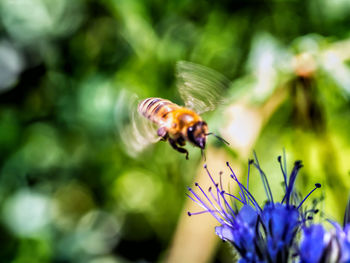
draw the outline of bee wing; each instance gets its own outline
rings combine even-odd
[[[191,62],[183,61],[179,61],[176,65],[177,86],[180,94],[186,106],[194,110],[199,114],[216,109],[217,105],[223,102],[223,95],[229,86],[230,82],[226,77],[214,70]]]
[[[137,109],[138,103],[138,99],[136,95],[133,95],[123,99],[127,106],[128,118],[129,119],[127,124],[125,124],[120,133],[121,139],[124,145],[125,150],[130,156],[135,157],[151,144],[156,142],[161,139],[157,134],[157,126],[153,123],[144,117],[140,115]]]

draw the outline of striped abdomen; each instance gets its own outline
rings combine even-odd
[[[179,109],[180,107],[177,105],[168,100],[163,99],[159,98],[149,98],[144,100],[143,100],[139,103],[138,108],[139,113],[140,113],[147,118],[152,121],[158,124],[159,124],[166,120],[166,117],[169,112]]]

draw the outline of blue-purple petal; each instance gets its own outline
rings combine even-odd
[[[328,244],[325,240],[326,231],[324,229],[322,225],[316,224],[303,229],[303,238],[300,245],[300,249],[299,253],[300,257],[300,262],[304,263],[308,263],[319,262]]]
[[[215,227],[215,232],[221,239],[225,241],[234,242],[234,238],[233,234],[232,227],[229,226],[224,224],[224,225],[219,226]]]

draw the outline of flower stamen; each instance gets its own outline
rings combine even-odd
[[[317,183],[315,184],[315,188],[309,192],[305,198],[301,201],[297,208],[298,210],[301,206],[305,201],[316,189],[321,188],[321,184]]]

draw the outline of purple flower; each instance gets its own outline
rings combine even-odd
[[[336,223],[332,222],[334,228],[329,231],[325,230],[322,225],[312,225],[308,227],[303,228],[303,237],[299,249],[300,263],[311,263],[315,262],[324,263],[328,262],[341,263],[350,262],[350,223],[343,229]]]
[[[330,262],[341,263],[350,262],[350,219],[349,214],[350,206],[350,202],[349,200],[347,207],[344,218],[344,225],[343,229],[338,223],[328,220],[335,227],[329,231],[325,230],[322,225],[312,225],[308,227],[303,227],[303,237],[299,247],[299,254],[301,263],[326,262]]]
[[[294,190],[294,185],[298,172],[302,166],[300,161],[295,162],[294,166],[289,178],[287,178],[286,165],[282,165],[281,157],[278,158],[281,168],[284,180],[285,197],[279,202],[275,202],[266,176],[262,170],[255,155],[255,161],[250,160],[248,164],[248,177],[247,186],[244,186],[238,179],[228,162],[227,165],[230,170],[230,176],[237,185],[239,189],[239,195],[236,196],[225,192],[222,185],[220,176],[220,183],[216,183],[206,166],[204,166],[213,185],[206,193],[196,182],[195,186],[200,190],[196,192],[191,188],[188,188],[191,194],[189,197],[200,206],[204,209],[195,213],[187,212],[190,215],[209,213],[221,224],[215,228],[215,232],[222,240],[230,242],[239,254],[241,258],[239,262],[288,262],[294,255],[293,251],[297,248],[296,239],[296,234],[306,222],[312,220],[313,214],[318,212],[316,209],[302,209],[302,205],[306,199],[313,191],[322,185],[316,184],[314,189],[300,202],[297,202],[297,196]],[[263,183],[267,198],[267,202],[263,208],[256,200],[249,190],[249,172],[252,164],[259,171],[261,179]]]
[[[341,229],[337,231],[337,238],[339,242],[340,246],[340,262],[350,262],[350,224],[347,224],[344,229]]]
[[[330,241],[330,237],[324,229],[322,225],[316,224],[311,226],[303,228],[303,237],[302,241],[300,245],[300,250],[299,254],[300,258],[300,262],[305,263],[318,262],[322,262],[326,255],[325,252],[328,245]]]

